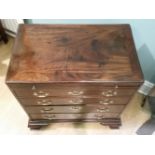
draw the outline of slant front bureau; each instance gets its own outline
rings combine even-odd
[[[131,98],[143,81],[143,78],[138,60],[132,36],[131,30],[129,25],[23,25],[25,24],[19,26],[17,35],[13,49],[10,63],[6,79],[6,82],[12,92],[28,115],[29,117],[28,127],[32,129],[38,129],[51,123],[64,122],[97,122],[103,125],[107,125],[111,128],[118,128],[121,124],[120,115]]]

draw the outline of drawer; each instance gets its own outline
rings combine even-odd
[[[41,121],[41,119],[52,120],[99,120],[103,118],[115,118],[119,116],[119,114],[115,113],[103,113],[105,114],[92,113],[86,114],[87,113],[83,114],[31,114],[29,115],[32,120],[35,119],[33,120],[38,119],[36,120],[40,119]]]
[[[65,106],[29,106],[24,108],[27,112],[28,113],[41,113],[45,114],[54,113],[52,114],[61,113],[69,114],[72,113],[121,113],[123,110],[125,106],[126,105],[109,105],[107,106],[103,105],[99,105],[92,104],[88,105],[81,105]]]
[[[17,99],[19,100],[21,104],[29,106],[27,105],[39,105],[43,106],[52,105],[75,105],[92,104],[109,105],[116,105],[123,104],[127,104],[131,97],[129,96],[125,96],[123,97],[114,97],[106,98],[108,97],[94,98],[91,97],[87,98],[88,97],[82,98],[78,97],[63,98],[54,97],[38,98],[27,98],[29,99],[22,98]]]
[[[69,86],[65,85],[65,87],[63,87],[64,85],[57,86],[53,86],[49,84],[49,86],[46,85],[46,87],[44,86],[40,87],[32,86],[32,88],[28,87],[18,87],[13,88],[13,90],[17,97],[24,98],[28,98],[26,97],[33,98],[44,98],[52,96],[64,97],[68,96],[73,97],[79,96],[83,97],[90,96],[101,96],[105,97],[124,96],[131,95],[138,89],[134,87],[117,87],[119,86],[111,87],[105,87],[97,85],[96,88],[94,85],[78,86]]]

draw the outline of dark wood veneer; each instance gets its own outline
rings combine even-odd
[[[35,113],[39,114],[43,113],[45,114],[49,114],[53,113],[54,114],[58,114],[62,113],[64,114],[81,113],[93,113],[97,112],[96,113],[101,111],[102,112],[119,113],[121,113],[125,106],[123,105],[107,105],[91,104],[92,105],[86,104],[88,105],[76,105],[60,106],[36,106],[38,107],[34,106],[31,106],[25,107],[25,109],[27,112],[28,113]]]
[[[97,96],[95,97],[89,96],[91,97],[86,97],[80,96],[82,97],[77,96],[79,97],[73,97],[75,98],[69,97],[47,97],[42,99],[34,98],[18,98],[19,102],[25,106],[38,106],[55,105],[78,105],[95,104],[106,105],[107,102],[110,106],[111,105],[127,104],[131,97],[132,96],[128,96],[112,97],[110,98]]]

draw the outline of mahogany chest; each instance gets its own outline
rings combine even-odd
[[[97,122],[103,125],[107,125],[111,128],[118,128],[121,124],[120,116],[128,102],[143,82],[143,77],[136,52],[130,26],[126,24],[122,25],[36,25],[26,25],[22,24],[19,27],[16,39],[14,45],[6,79],[6,83],[29,117],[28,127],[32,129],[38,129],[51,123],[64,122]]]

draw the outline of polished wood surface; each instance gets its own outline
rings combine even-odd
[[[32,113],[34,114],[30,114],[30,115],[33,121],[33,119],[39,119],[43,120],[43,119],[55,121],[53,120],[60,120],[62,122],[66,120],[66,121],[73,120],[71,121],[81,120],[79,119],[87,121],[88,119],[88,121],[93,120],[102,120],[104,118],[115,118],[120,115],[116,113],[105,113],[104,115],[102,114],[94,113],[78,114],[38,114]]]
[[[94,112],[99,113],[121,113],[125,106],[123,105],[104,105],[90,104],[92,105],[86,104],[88,105],[77,105],[61,106],[36,106],[38,107],[34,106],[31,106],[25,107],[25,109],[27,112],[28,113],[40,113],[45,114],[52,113],[56,114],[57,113],[65,113],[63,114],[69,113],[67,114],[76,113],[96,113]]]
[[[10,89],[17,99],[29,117],[28,127],[32,129],[37,129],[50,123],[59,122],[98,122],[102,125],[109,125],[110,128],[118,128],[121,124],[120,116],[129,101],[143,82],[143,77],[136,53],[131,31],[130,26],[128,25],[20,25],[18,31],[17,37],[14,46],[6,78],[6,82]]]
[[[76,87],[73,85],[70,87],[65,87],[61,86],[56,88],[49,85],[49,86],[43,88],[37,89],[33,89],[19,88],[15,88],[13,89],[16,95],[16,96],[21,97],[39,98],[39,94],[41,95],[42,94],[46,96],[44,97],[56,96],[60,96],[64,97],[69,96],[67,97],[76,96],[80,96],[84,97],[89,96],[101,96],[105,97],[108,92],[113,96],[129,96],[133,94],[137,89],[138,88],[132,87],[123,87],[118,88],[112,87],[104,87],[100,86],[96,87],[82,86],[80,85]]]
[[[59,97],[48,97],[40,99],[36,98],[27,98],[29,99],[23,98],[19,98],[17,99],[21,102],[20,103],[26,106],[30,106],[34,105],[41,106],[58,105],[81,105],[92,104],[109,105],[118,105],[127,104],[131,97],[132,96],[125,96],[106,98],[108,97],[91,97],[93,96],[87,97],[79,97],[79,96],[77,97]]]
[[[130,27],[127,25],[20,25],[18,33],[14,47],[11,61],[7,78],[7,81],[22,82],[49,82],[65,82],[69,81],[76,82],[90,81],[103,82],[107,81],[136,82],[142,81],[142,76],[136,54]]]

